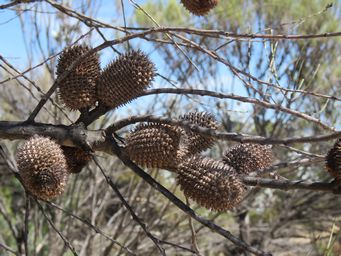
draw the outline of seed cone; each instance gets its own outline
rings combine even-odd
[[[96,91],[96,82],[100,74],[99,55],[95,53],[87,57],[77,66],[70,73],[59,85],[59,95],[64,104],[71,110],[80,110],[95,106],[97,100]],[[70,48],[66,48],[62,53],[58,61],[57,70],[57,77],[61,75],[71,66],[72,62],[90,50],[88,46],[77,45]]]
[[[133,132],[129,134],[126,140],[126,150],[131,159],[141,166],[155,168],[159,168],[172,169],[176,167],[177,163],[176,159],[177,155],[177,150],[179,145],[180,135],[176,128],[171,127],[173,126],[154,123],[149,123],[147,124],[143,124],[138,126]]]
[[[212,147],[215,141],[215,138],[208,136],[203,135],[190,131],[184,131],[187,137],[185,140],[185,146],[190,153],[194,155]],[[179,118],[184,121],[188,121],[193,124],[206,128],[214,129],[215,130],[218,126],[214,116],[209,113],[205,112],[190,112]]]
[[[237,206],[243,198],[246,188],[238,178],[233,168],[219,161],[197,155],[189,158],[179,166],[177,181],[187,198],[191,198],[200,205],[206,208],[218,211],[224,211],[229,210]]]
[[[91,159],[91,154],[90,154],[79,148],[63,146],[61,147],[65,156],[68,168],[69,173],[79,173],[88,163]]]
[[[25,187],[28,191],[37,197],[44,200],[50,200],[61,194],[64,190],[68,177],[67,164],[63,152],[57,143],[48,138],[38,136],[34,136],[26,141],[22,146],[18,148],[16,156],[19,172]]]
[[[155,67],[145,54],[138,50],[139,51],[131,51],[121,56],[116,60],[107,66],[105,70],[102,73],[98,85],[98,95],[99,99],[103,104],[112,108],[116,108],[128,103],[139,96],[150,84],[155,75]]]
[[[200,16],[205,15],[218,4],[218,0],[181,0],[181,2],[188,11],[195,15]]]
[[[256,144],[250,144],[240,144],[231,148],[224,153],[223,162],[235,168],[238,174],[248,174],[271,166],[273,159],[273,155],[270,147],[262,145]]]
[[[334,145],[327,154],[325,160],[326,158],[326,166],[327,170],[336,180],[341,181],[341,141],[339,138],[335,143]]]

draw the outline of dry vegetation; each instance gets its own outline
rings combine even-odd
[[[20,63],[11,57],[16,53],[0,52],[0,255],[299,255],[341,255],[340,219],[341,187],[340,113],[341,89],[341,41],[340,4],[323,1],[237,1],[199,0],[97,1],[34,1],[8,1],[0,6],[0,14],[15,16],[0,22],[0,30],[15,21],[19,23],[17,30],[21,29],[27,56],[20,56]]]

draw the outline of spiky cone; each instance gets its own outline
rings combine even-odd
[[[220,161],[218,161],[198,155],[196,155],[189,158],[179,165],[177,180],[181,190],[184,192],[185,196],[192,199],[200,205],[208,209],[211,209],[217,211],[224,211],[232,209],[240,204],[247,189],[239,179],[234,169]]]
[[[80,173],[82,169],[86,166],[91,159],[91,154],[79,148],[63,146],[61,147],[65,156],[68,168],[69,173]]]
[[[246,175],[252,172],[259,171],[263,169],[271,166],[274,158],[271,148],[268,146],[263,145],[246,143],[247,144],[240,144],[231,148],[225,152],[223,158],[223,162],[231,166],[236,170],[238,174],[242,174]]]
[[[126,151],[132,160],[139,165],[146,167],[155,168],[174,169],[177,165],[177,152],[179,145],[180,135],[177,129],[169,125],[154,123],[140,124],[136,129],[127,136],[126,141]]]
[[[218,3],[218,0],[181,0],[181,2],[188,11],[195,15],[200,16],[206,15],[211,9],[215,8]]]
[[[326,166],[327,170],[330,174],[332,176],[340,183],[341,181],[341,141],[339,138],[335,143],[333,147],[334,148],[331,148],[327,154],[325,159],[326,161]]]
[[[69,75],[58,85],[59,92],[59,96],[66,107],[72,110],[83,110],[95,106],[97,100],[96,89],[96,83],[100,73],[99,55],[95,53],[87,57],[71,71]],[[61,76],[71,65],[73,61],[87,52],[91,49],[90,47],[81,45],[77,45],[65,49],[60,56],[57,67],[57,77]]]
[[[65,157],[62,150],[58,144],[49,138],[38,136],[33,136],[17,149],[16,158],[20,176],[26,189],[35,196],[44,200],[50,200],[63,193],[68,177],[67,165]]]
[[[186,138],[183,147],[186,147],[189,152],[194,155],[212,147],[215,141],[214,137],[204,135],[190,131],[185,131]],[[205,128],[209,128],[215,130],[217,129],[218,125],[213,115],[209,113],[205,112],[190,112],[182,116],[181,115],[179,120],[188,121],[192,124]]]
[[[193,155],[184,147],[180,147],[182,146],[180,144],[177,150],[176,155],[173,161],[172,160],[172,164],[164,168],[164,169],[168,169],[166,170],[177,173],[179,169],[179,165],[184,161],[185,161],[190,157]]]
[[[143,52],[133,50],[121,56],[105,68],[101,74],[98,84],[97,90],[99,99],[103,104],[113,109],[126,104],[133,100],[142,94],[145,89],[149,87],[155,75],[155,67],[154,65]]]

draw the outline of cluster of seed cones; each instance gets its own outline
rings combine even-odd
[[[185,195],[195,201],[200,205],[213,210],[220,211],[228,210],[237,206],[241,201],[246,191],[246,188],[241,181],[240,177],[249,173],[259,171],[270,166],[273,158],[271,149],[269,147],[255,144],[241,144],[228,150],[220,161],[201,156],[200,153],[212,147],[214,143],[214,137],[210,136],[209,132],[204,134],[189,130],[174,126],[157,123],[148,123],[139,126],[127,136],[125,149],[130,158],[139,165],[146,167],[167,169],[177,174],[177,181]],[[215,119],[211,114],[204,112],[191,112],[179,118],[186,125],[194,126],[201,131],[216,130],[218,125]]]
[[[30,193],[39,198],[45,200],[50,200],[61,194],[64,190],[70,173],[79,173],[85,165],[89,162],[91,158],[90,154],[81,149],[61,146],[49,138],[35,135],[26,141],[17,151],[16,158],[20,176],[25,187]]]
[[[269,147],[252,144],[240,144],[227,151],[221,160],[216,160],[204,157],[199,154],[213,146],[215,139],[209,135],[212,130],[216,130],[218,125],[215,119],[211,114],[204,112],[191,112],[179,118],[180,122],[192,128],[190,130],[168,124],[154,123],[140,124],[127,136],[125,149],[130,158],[138,164],[145,167],[167,169],[177,173],[177,181],[185,195],[195,201],[200,205],[213,210],[220,211],[229,210],[239,205],[244,196],[246,189],[240,178],[244,175],[269,167],[272,161],[272,153]],[[79,173],[82,169],[91,159],[91,155],[78,148],[61,146],[49,138],[38,136],[33,136],[20,147],[17,152],[17,163],[23,183],[26,189],[39,198],[46,200],[51,200],[63,192],[70,173]]]
[[[67,73],[66,77],[58,84],[59,94],[60,98],[67,108],[71,110],[79,110],[81,111],[89,109],[95,106],[99,103],[113,109],[128,103],[139,96],[149,86],[155,75],[155,66],[143,52],[134,50],[122,55],[101,71],[99,61],[99,57],[97,53],[88,54],[92,49],[85,45],[77,45],[65,49],[60,56],[57,67],[57,74],[58,78]],[[81,61],[75,66],[71,65],[78,59]]]

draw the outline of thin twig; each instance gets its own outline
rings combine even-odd
[[[64,242],[64,243],[68,249],[72,252],[74,256],[78,256],[78,255],[75,249],[69,241],[56,227],[53,222],[47,215],[45,212],[45,211],[40,203],[37,199],[34,199],[38,206],[45,218],[51,226],[53,229]]]
[[[29,224],[30,206],[30,198],[28,194],[26,192],[25,203],[25,215],[24,228],[23,237],[24,241],[25,255],[28,256],[29,256],[28,240],[29,228]]]
[[[23,122],[0,121],[0,138],[9,140],[26,139],[36,134],[53,138],[63,145],[68,146],[80,147],[82,145],[89,145],[93,151],[102,151],[110,154],[110,144],[106,139],[104,130],[88,130],[78,126],[71,126],[36,123],[31,124]],[[124,119],[121,120],[108,127],[107,132],[111,132],[116,131],[128,125],[140,122],[152,122],[169,124],[182,127],[185,129],[201,134],[211,136],[221,140],[232,141],[243,143],[253,143],[274,145],[282,144],[287,145],[297,143],[315,143],[325,141],[334,140],[341,137],[341,131],[323,135],[300,137],[274,138],[269,137],[255,136],[246,134],[217,132],[211,129],[198,126],[193,124],[188,121],[179,121],[166,118],[158,117],[151,115],[146,115],[142,116],[135,116]]]
[[[62,51],[61,51],[57,53],[52,55],[43,61],[39,63],[32,67],[28,68],[19,74],[10,78],[7,78],[1,81],[0,80],[0,84],[2,84],[9,81],[13,79],[16,79],[33,70],[45,64],[52,59],[53,59],[62,53]],[[77,43],[85,37],[89,35],[93,30],[93,28],[92,27],[89,31],[80,36],[77,40],[76,40],[70,45],[73,45]]]
[[[270,253],[266,253],[262,251],[247,244],[243,241],[234,236],[228,231],[210,221],[199,216],[189,207],[185,204],[178,198],[172,193],[159,183],[155,180],[148,174],[130,160],[127,156],[123,154],[120,148],[115,141],[111,138],[112,144],[112,149],[114,154],[117,155],[120,160],[128,167],[155,189],[161,193],[167,198],[182,211],[190,216],[213,231],[216,232],[229,240],[237,246],[252,253],[256,255],[268,256],[272,255]]]
[[[202,96],[206,96],[223,99],[231,99],[247,103],[249,103],[261,106],[265,108],[273,109],[277,111],[281,111],[289,114],[315,123],[323,128],[328,130],[335,131],[335,128],[329,125],[324,123],[320,120],[304,113],[276,104],[272,104],[269,102],[263,100],[231,94],[227,94],[206,90],[195,89],[173,88],[160,88],[158,89],[152,89],[148,91],[144,92],[142,96],[157,94],[181,94],[186,95],[186,94]]]
[[[65,214],[71,217],[80,221],[85,224],[92,229],[97,233],[109,240],[114,244],[118,245],[118,246],[124,250],[130,255],[137,255],[134,253],[128,248],[124,246],[120,243],[107,235],[100,229],[96,226],[91,224],[92,223],[88,220],[78,216],[66,210],[59,206],[54,203],[46,201],[47,204],[61,211]]]
[[[184,128],[204,135],[208,135],[222,140],[233,141],[244,143],[250,142],[262,144],[282,144],[286,145],[296,143],[312,143],[330,140],[336,139],[341,137],[341,131],[337,131],[333,133],[326,135],[299,137],[277,138],[247,135],[248,134],[234,133],[221,133],[211,129],[198,126],[188,121],[179,120],[175,120],[168,118],[158,117],[151,115],[144,115],[142,116],[132,116],[121,120],[113,124],[107,128],[107,132],[116,131],[128,125],[129,125],[141,122],[152,122],[170,124],[175,126],[179,126]],[[0,123],[0,137],[1,135],[1,121]]]
[[[17,73],[27,81],[31,84],[32,84],[35,89],[42,95],[44,95],[44,92],[39,88],[41,87],[37,86],[35,82],[30,79],[24,74],[22,73],[18,70],[2,56],[0,54],[0,60],[1,60],[9,67]],[[52,105],[53,105],[58,108],[65,117],[72,123],[72,121],[62,108],[57,104],[50,98],[49,100],[51,101]],[[16,79],[18,83],[19,83],[26,89],[28,89],[29,93],[35,98],[36,98],[34,94],[22,83],[19,81],[18,77],[17,77],[13,79]],[[39,101],[38,98],[37,100]],[[47,108],[46,110],[48,111]]]
[[[147,228],[145,223],[139,218],[129,204],[124,198],[117,187],[109,176],[107,176],[104,170],[99,163],[96,157],[94,156],[93,155],[93,159],[103,175],[105,177],[106,181],[118,197],[125,207],[129,212],[133,219],[138,223],[145,233],[153,242],[159,250],[161,254],[165,256],[165,251],[160,244],[158,239],[149,232]]]
[[[9,247],[4,244],[0,243],[0,248],[2,248],[7,251],[15,255],[20,255],[18,253]]]
[[[253,186],[267,188],[279,189],[284,190],[301,189],[317,191],[331,192],[335,194],[341,194],[341,187],[334,182],[329,183],[323,182],[314,182],[303,180],[280,180],[270,179],[251,177],[242,177],[241,179],[244,184],[249,186]]]
[[[200,256],[201,255],[199,249],[196,238],[196,234],[195,230],[191,216],[188,216],[189,224],[188,222],[191,233],[191,243],[192,247],[195,251],[196,254]],[[186,198],[186,203],[188,207],[190,207],[190,203],[187,197]]]

